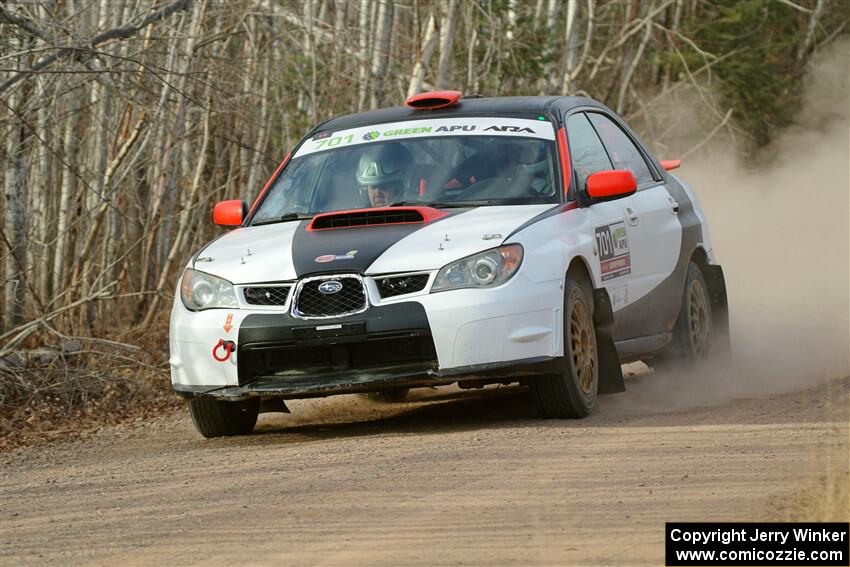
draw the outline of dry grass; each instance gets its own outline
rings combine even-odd
[[[64,352],[58,348],[42,348],[19,352],[0,364],[0,451],[8,451],[16,447],[60,439],[85,437],[104,426],[169,413],[181,407],[181,402],[172,392],[169,379],[164,335],[158,332],[158,336],[124,337],[131,344],[142,348],[136,352],[106,347],[103,343],[80,342],[80,348],[72,352]]]

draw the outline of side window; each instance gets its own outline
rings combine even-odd
[[[639,184],[653,181],[652,175],[640,151],[622,130],[606,116],[596,113],[588,113],[590,120],[604,143],[615,169],[622,169],[631,171]]]
[[[613,169],[611,163],[599,138],[583,112],[572,116],[567,121],[567,137],[570,149],[570,157],[576,177],[576,187],[580,190],[585,190],[587,177],[593,173],[600,171]],[[572,194],[567,197],[573,198]]]

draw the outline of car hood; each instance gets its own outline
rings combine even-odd
[[[452,261],[500,245],[516,228],[556,204],[481,207],[466,209],[444,209],[448,216],[426,223],[360,227],[312,231],[307,229],[310,221],[284,222],[262,226],[239,228],[231,231],[207,245],[194,259],[194,268],[226,279],[237,284],[283,281],[316,274],[346,272],[377,274],[438,269]]]

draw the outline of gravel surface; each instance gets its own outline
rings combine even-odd
[[[102,430],[88,439],[20,449],[4,456],[0,518],[3,565],[438,565],[519,564],[523,565],[662,564],[664,522],[811,519],[847,521],[848,413],[850,379],[836,379],[796,392],[739,400],[712,400],[709,407],[678,402],[667,406],[654,375],[628,378],[627,393],[604,397],[592,417],[574,422],[535,419],[527,393],[516,387],[467,392],[449,388],[413,393],[411,403],[382,405],[351,396],[290,403],[294,414],[262,414],[255,435],[204,441],[184,414]],[[823,500],[837,485],[845,503]]]

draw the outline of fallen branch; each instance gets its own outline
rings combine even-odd
[[[41,325],[51,320],[68,311],[93,301],[115,297],[110,294],[109,289],[116,285],[118,281],[113,281],[99,291],[64,306],[0,335],[0,341],[10,336],[14,336],[0,351],[0,358],[6,355],[16,346],[30,335]]]
[[[113,348],[134,352],[142,350],[140,346],[100,338],[71,336],[63,334],[49,325],[45,323],[44,326],[47,330],[54,334],[64,341],[84,341],[99,344]]]

